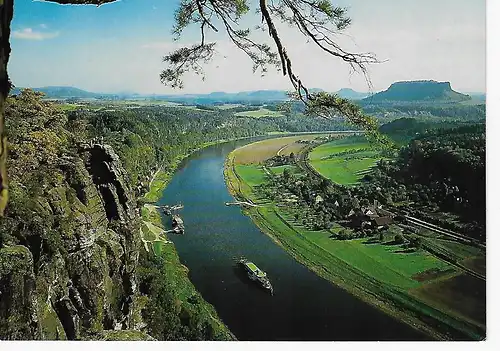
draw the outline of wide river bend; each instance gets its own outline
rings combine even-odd
[[[219,315],[239,340],[400,340],[428,340],[426,336],[403,323],[387,315],[317,275],[295,260],[265,234],[236,206],[225,206],[225,202],[235,201],[226,188],[223,172],[225,158],[233,149],[260,139],[254,138],[216,145],[200,150],[183,161],[164,192],[159,205],[183,203],[185,207],[180,212],[185,224],[186,235],[169,234],[179,254],[182,263],[189,268],[189,278],[207,301],[214,305]],[[270,295],[249,280],[235,264],[235,258],[243,256],[250,259],[268,274],[274,287],[274,296]],[[169,225],[165,217],[165,225]]]

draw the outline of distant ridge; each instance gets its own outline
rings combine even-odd
[[[113,94],[103,94],[90,92],[77,88],[69,86],[48,86],[44,87],[36,88],[31,88],[32,90],[44,93],[47,98],[95,98],[110,95],[110,96]],[[11,95],[15,95],[20,93],[23,88],[16,88],[11,91]]]
[[[207,105],[238,103],[245,104],[264,104],[289,100],[286,90],[267,90],[245,91],[232,93],[222,92],[213,92],[205,94],[139,94],[131,92],[111,93],[96,93],[69,86],[48,86],[31,89],[44,93],[47,99],[143,99],[162,100],[192,105],[196,104]],[[462,94],[453,90],[449,82],[439,82],[431,80],[424,81],[404,81],[394,83],[386,90],[373,95],[363,92],[359,92],[349,88],[343,88],[335,92],[340,97],[359,101],[364,105],[370,104],[397,103],[441,103],[458,102],[472,99],[469,95]],[[11,91],[12,95],[18,94],[22,88],[15,88]],[[309,92],[322,92],[322,89],[314,88]]]
[[[368,103],[391,102],[458,102],[472,99],[469,95],[462,94],[453,90],[451,86],[450,82],[439,82],[432,80],[422,80],[418,81],[403,81],[394,83],[386,90],[373,95],[364,99],[362,101]]]
[[[354,100],[359,100],[365,98],[369,96],[369,93],[359,92],[349,88],[343,88],[334,93],[336,94],[342,98]]]
[[[35,91],[43,92],[46,98],[53,99],[105,99],[110,98],[114,99],[119,98],[127,99],[140,98],[146,98],[193,104],[242,103],[264,103],[277,102],[289,100],[286,90],[267,90],[245,91],[232,93],[224,92],[213,92],[205,94],[139,94],[132,92],[108,93],[98,93],[86,91],[75,87],[67,86],[45,86],[47,87],[30,88]],[[369,94],[357,92],[351,89],[342,89],[336,92],[339,96],[350,99],[361,99]],[[23,88],[15,88],[11,91],[11,95],[18,95]],[[311,88],[310,92],[321,92],[325,90],[316,88]]]

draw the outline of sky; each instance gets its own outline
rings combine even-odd
[[[134,92],[146,94],[205,93],[216,91],[232,92],[265,89],[289,90],[291,86],[287,78],[271,70],[263,77],[257,73],[253,74],[251,60],[233,45],[223,33],[209,35],[209,39],[217,42],[218,55],[205,68],[206,77],[204,81],[193,73],[185,77],[185,87],[181,92],[160,84],[159,73],[167,67],[162,61],[163,56],[182,44],[191,44],[200,40],[198,27],[189,28],[178,43],[172,41],[171,31],[178,0],[124,0],[98,7],[63,5],[30,0],[16,0],[11,35],[12,54],[9,64],[9,73],[14,85],[19,87],[72,86],[95,92]],[[369,66],[369,74],[373,91],[386,90],[394,81],[429,79],[440,81],[450,81],[454,89],[463,92],[484,92],[486,88],[486,5],[484,0],[338,0],[333,3],[347,8],[353,24],[346,32],[338,36],[339,43],[350,50],[358,52],[373,52],[382,63]],[[296,73],[307,86],[332,91],[342,88],[349,88],[368,92],[369,88],[363,76],[350,70],[348,65],[318,49],[293,28],[278,26]],[[255,26],[261,20],[252,12],[242,19],[242,28]],[[254,39],[269,42],[268,34],[254,31]]]

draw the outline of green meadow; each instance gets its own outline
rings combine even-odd
[[[338,184],[345,185],[353,185],[359,182],[368,171],[382,158],[379,152],[371,148],[370,144],[362,137],[354,136],[332,141],[321,145],[313,149],[309,154],[309,162],[313,168],[323,176]]]

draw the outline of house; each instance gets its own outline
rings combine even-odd
[[[363,214],[371,219],[378,217],[379,217],[379,215],[375,206],[366,206],[368,207],[363,207],[362,206],[361,211]]]
[[[375,200],[374,205],[363,207],[359,211],[351,210],[347,216],[351,219],[351,226],[358,229],[363,229],[368,227],[371,228],[381,229],[386,228],[393,223],[393,216],[386,211],[382,210],[376,201]]]
[[[382,217],[377,217],[373,219],[373,225],[376,226],[377,229],[387,228],[389,225],[393,223],[393,218],[390,216],[384,216]]]

